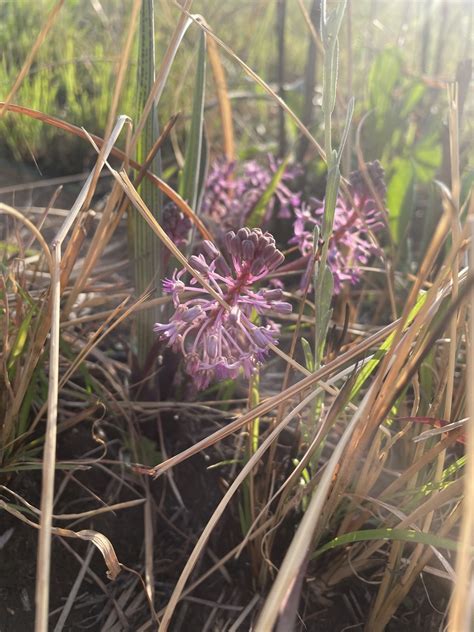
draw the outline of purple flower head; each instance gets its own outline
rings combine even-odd
[[[375,233],[385,226],[383,219],[375,201],[371,197],[370,190],[360,172],[353,172],[349,177],[353,205],[349,204],[341,195],[337,197],[332,234],[329,241],[328,252],[328,264],[333,274],[335,293],[340,292],[343,283],[348,281],[355,285],[360,279],[361,274],[360,265],[366,265],[372,255],[380,255],[380,248],[370,239],[369,231]],[[313,247],[313,231],[315,226],[321,228],[325,202],[313,198],[309,203],[295,209],[295,220],[293,226],[294,236],[289,242],[297,245],[303,255],[311,255]],[[375,190],[383,201],[385,194],[385,185],[383,179],[383,170],[379,162],[366,165]]]
[[[264,166],[255,160],[240,163],[218,160],[213,163],[206,182],[202,206],[202,213],[218,227],[224,226],[224,230],[237,229],[243,226],[263,194],[267,189],[280,164],[273,156],[268,154],[268,166]],[[287,218],[291,217],[291,211],[300,205],[300,194],[292,191],[290,186],[298,174],[297,167],[287,167],[275,191],[268,204],[265,220],[267,220],[278,206],[278,217]]]
[[[189,218],[182,213],[174,202],[169,202],[165,204],[163,211],[163,226],[166,233],[179,249],[186,244],[191,226],[191,222]]]
[[[264,361],[270,344],[277,344],[278,327],[272,322],[264,326],[254,324],[251,319],[253,309],[258,315],[266,315],[273,312],[283,315],[291,313],[291,305],[283,301],[281,289],[253,289],[253,284],[262,280],[283,262],[285,256],[276,249],[273,236],[258,229],[241,228],[237,233],[230,231],[224,237],[227,260],[211,241],[203,241],[201,254],[190,256],[189,264],[203,276],[216,293],[231,309],[227,309],[192,277],[187,286],[181,279],[186,273],[185,269],[174,272],[172,278],[163,282],[164,291],[172,295],[175,311],[168,324],[157,323],[153,329],[176,350],[180,350],[185,358],[185,370],[192,377],[197,388],[204,389],[213,381],[237,377],[242,368],[246,377],[250,376],[258,365]]]

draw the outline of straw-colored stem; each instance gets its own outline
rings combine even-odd
[[[474,581],[474,557],[472,553],[474,545],[474,391],[471,387],[466,394],[469,419],[466,425],[466,453],[467,459],[464,492],[465,499],[459,538],[459,549],[456,566],[457,581],[455,581],[449,617],[448,632],[473,629],[474,625],[474,600],[472,592],[472,588]],[[471,385],[474,384],[474,292],[471,291],[469,302],[469,337],[467,341],[467,368],[468,372],[467,383]],[[470,248],[469,265],[471,274],[474,274],[474,194],[472,194],[468,222],[470,238]]]
[[[48,626],[49,592],[51,556],[51,536],[56,456],[57,419],[58,409],[59,357],[60,319],[60,299],[61,291],[60,280],[61,242],[57,241],[53,249],[53,265],[51,279],[51,302],[52,306],[49,363],[48,412],[43,457],[43,473],[41,495],[41,513],[36,580],[36,592],[35,599],[36,605],[35,632],[47,632]]]

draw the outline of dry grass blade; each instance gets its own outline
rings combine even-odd
[[[225,72],[219,54],[216,43],[212,38],[208,38],[207,43],[207,47],[210,63],[214,77],[215,85],[222,123],[224,154],[229,162],[234,161],[236,157],[231,104],[228,93]]]
[[[474,391],[470,387],[467,394],[467,403],[469,418],[466,424],[466,455],[467,459],[464,494],[465,500],[459,539],[460,547],[456,567],[457,580],[455,584],[450,611],[448,628],[449,632],[455,632],[472,627],[474,616],[474,601],[472,591],[474,564],[473,557],[470,553],[474,544]],[[467,343],[468,377],[468,384],[474,384],[474,292],[471,291],[469,305],[469,339]],[[474,194],[471,194],[470,214],[467,221],[470,237],[470,269],[474,275]]]
[[[35,632],[47,632],[48,622],[49,592],[52,522],[52,514],[54,487],[54,475],[55,471],[58,400],[59,345],[60,333],[59,323],[60,319],[60,268],[61,260],[60,247],[55,246],[53,250],[53,268],[51,276],[51,323],[49,366],[50,373],[48,395],[48,413],[43,458],[43,475],[41,495],[41,517],[38,550],[36,599]]]
[[[87,554],[82,564],[78,574],[69,594],[63,609],[53,631],[54,632],[62,632],[67,619],[77,597],[79,589],[82,583],[88,569],[93,555],[94,549],[91,545]]]
[[[106,536],[93,530],[82,530],[77,532],[67,529],[56,527],[51,527],[51,533],[63,537],[79,539],[90,542],[99,549],[103,557],[107,567],[107,576],[114,581],[121,571],[121,566],[119,562],[114,549],[111,543]],[[4,501],[0,499],[0,507],[23,522],[36,529],[40,529],[40,526],[27,518],[19,511],[9,505]]]
[[[128,29],[122,55],[121,55],[111,104],[108,115],[107,123],[105,128],[104,137],[107,138],[112,130],[115,118],[116,118],[118,105],[123,88],[130,57],[132,46],[141,6],[142,0],[134,0],[128,23]]]
[[[104,147],[104,151],[99,156],[96,169],[89,176],[71,210],[58,231],[53,242],[52,251],[53,265],[51,275],[51,324],[48,393],[47,405],[48,409],[43,458],[43,474],[41,494],[41,511],[37,571],[35,632],[47,632],[48,624],[49,590],[50,579],[52,522],[56,452],[59,380],[60,305],[61,293],[61,250],[63,241],[81,210],[86,199],[95,174],[98,174],[129,117],[121,116]],[[101,545],[106,546],[100,538]]]
[[[62,328],[74,326],[85,323],[97,321],[102,321],[109,318],[112,314],[118,314],[126,309],[126,305],[119,305],[113,309],[97,312],[69,320],[61,323]],[[152,299],[136,305],[136,311],[153,308],[158,305],[164,305],[171,302],[172,298],[168,296]]]
[[[158,632],[166,632],[168,628],[175,609],[184,589],[186,583],[197,561],[202,553],[211,533],[231,499],[266,451],[281,432],[319,393],[319,389],[316,389],[308,395],[283,419],[261,444],[243,467],[234,480],[207,523],[187,562],[177,582],[165,611]],[[264,630],[271,630],[270,626]]]
[[[370,390],[349,423],[327,463],[319,484],[311,499],[310,503],[286,553],[283,563],[263,607],[255,628],[255,632],[266,632],[272,629],[287,598],[291,595],[292,589],[296,582],[300,571],[308,557],[319,517],[330,488],[336,469],[339,464],[345,449],[349,442],[355,429],[366,413],[366,409],[371,400]]]
[[[92,139],[100,148],[105,143],[104,139],[93,134],[88,134],[81,128],[66,122],[53,116],[22,106],[14,104],[6,104],[0,101],[0,107],[4,105],[8,111],[14,112],[24,115],[52,126],[83,139]],[[174,189],[154,174],[147,171],[145,177],[153,183],[171,200],[175,203],[182,212],[186,215],[199,231],[204,239],[212,240],[212,236],[199,218],[197,217],[189,206]],[[135,170],[139,171],[143,166],[131,159],[128,159],[126,153],[115,147],[110,150],[110,155],[124,161],[128,160],[129,165]]]
[[[77,521],[88,519],[104,513],[115,512],[124,509],[130,508],[141,505],[145,503],[145,499],[139,497],[138,499],[126,501],[105,506],[95,509],[79,513],[55,514],[52,516],[54,520]],[[31,504],[18,494],[1,484],[0,488],[11,495],[31,511],[39,516],[41,511]]]
[[[190,20],[194,22],[229,55],[232,59],[238,63],[245,72],[248,75],[266,92],[270,95],[273,100],[290,116],[298,128],[314,147],[322,160],[327,161],[324,150],[307,128],[293,111],[260,76],[256,73],[218,37],[213,32],[208,26],[204,24],[202,20],[190,14],[188,10],[184,7],[177,5],[183,13],[188,16]]]

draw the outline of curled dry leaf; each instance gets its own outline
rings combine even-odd
[[[83,530],[76,532],[65,528],[52,527],[52,533],[61,537],[76,538],[92,542],[100,551],[107,567],[107,577],[114,581],[121,571],[121,567],[112,544],[108,538],[99,532],[92,530]],[[0,509],[3,509],[23,522],[34,528],[39,529],[39,525],[25,517],[22,513],[4,501],[0,499]]]

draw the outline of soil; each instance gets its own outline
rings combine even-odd
[[[156,517],[154,550],[155,556],[157,610],[166,605],[186,559],[222,494],[219,470],[207,470],[207,460],[199,455],[176,467],[174,471],[175,481],[186,509],[182,509],[169,489],[164,493],[162,480],[150,481],[151,490],[160,510]],[[0,536],[10,529],[14,532],[0,551],[0,632],[27,632],[34,629],[34,605],[37,532],[3,511],[1,518]],[[310,583],[305,585],[300,607],[306,624],[302,629],[312,632],[363,630],[363,622],[375,595],[375,587],[354,577],[329,594],[314,599]],[[256,590],[246,554],[225,566],[232,580],[232,586],[218,573],[214,574],[193,592],[193,597],[204,602],[184,601],[178,609],[171,631],[202,630],[212,611],[212,604],[221,596],[222,603],[243,606],[250,602]],[[133,577],[125,570],[114,583],[106,578],[103,558],[95,551],[90,567],[106,585],[106,594],[86,575],[64,630],[70,632],[78,632],[85,629],[100,632],[111,609],[111,599],[120,597],[128,587]],[[442,628],[444,614],[448,601],[448,587],[441,581],[426,574],[415,586],[386,631],[434,632]],[[121,564],[143,571],[143,507],[135,507],[113,514],[104,514],[87,523],[82,523],[74,528],[93,528],[110,538]],[[51,564],[51,631],[54,626],[80,569],[80,564],[62,544],[58,537],[53,537]],[[236,503],[211,538],[210,547],[216,557],[220,557],[240,541]],[[40,477],[36,471],[17,474],[8,486],[38,506]],[[100,498],[106,498],[110,491],[110,478],[99,469],[75,472],[78,480]],[[56,509],[57,513],[83,511],[98,503],[89,503],[83,495],[77,496],[78,487],[68,486]],[[78,454],[90,449],[90,434],[84,430],[71,437],[57,450],[60,457],[65,458],[74,444]],[[120,629],[134,631],[151,618],[144,598],[140,607]],[[237,616],[234,611],[221,610],[211,630],[218,632]],[[87,552],[87,543],[68,539],[68,543],[83,559]],[[196,577],[202,574],[213,562],[206,556],[198,566]],[[126,488],[112,502],[128,501],[132,496]],[[176,442],[176,451],[184,447],[182,435]],[[246,632],[250,629],[248,619],[238,630]],[[133,591],[135,596],[144,591],[138,584]],[[56,490],[63,477],[58,475]]]

